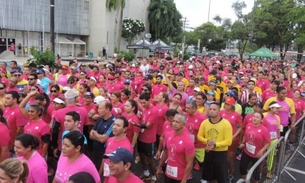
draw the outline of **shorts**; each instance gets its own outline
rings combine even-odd
[[[286,137],[285,136],[286,132],[289,130],[289,126],[284,126],[282,132],[280,132],[280,136]]]
[[[251,162],[252,166],[253,165],[258,161],[258,158],[254,158],[249,156],[249,155],[244,152],[243,151],[240,163],[240,174],[242,175],[246,175],[247,173],[247,168],[250,162]],[[253,178],[255,181],[259,181],[260,179],[260,166],[258,166],[253,173]]]
[[[138,140],[137,146],[138,150],[138,153],[142,153],[146,155],[147,156],[154,156],[155,152],[155,144],[153,143],[145,143]]]
[[[217,180],[217,182],[222,183],[229,183],[228,174],[228,168],[227,155],[227,151],[221,151],[219,152],[215,151],[205,152],[205,156],[203,164],[203,168],[202,179],[208,181]]]
[[[195,148],[195,159],[200,163],[202,163],[204,161],[205,149],[203,148]]]

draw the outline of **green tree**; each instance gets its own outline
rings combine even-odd
[[[55,55],[52,51],[48,49],[44,51],[40,51],[35,48],[36,47],[31,47],[30,50],[30,54],[34,57],[28,60],[27,61],[28,65],[35,67],[41,65],[47,65],[51,68],[55,66]]]
[[[303,55],[303,51],[305,46],[305,13],[304,15],[305,9],[305,2],[304,0],[300,0],[296,5],[296,7],[292,12],[292,17],[294,21],[295,25],[295,29],[294,32],[296,36],[295,43],[296,44],[298,53],[297,58],[298,61],[301,61]]]
[[[134,20],[130,18],[127,18],[123,20],[122,31],[122,37],[125,38],[129,45],[133,43],[132,42],[136,36],[145,31],[145,27],[144,23],[140,20],[136,19]]]
[[[123,11],[125,7],[126,1],[124,0],[106,0],[106,6],[109,11],[110,11],[114,10],[117,11],[117,16],[119,19],[119,25],[117,27],[118,30],[114,30],[117,32],[117,39],[116,46],[119,50],[120,49],[121,37],[122,28],[123,20]]]
[[[149,13],[148,14],[148,18],[150,25],[150,31],[152,35],[152,40],[160,39],[164,39],[168,37],[173,37],[179,35],[182,31],[182,23],[180,20],[182,17],[180,13],[177,9],[175,4],[173,0],[151,0],[148,9]]]

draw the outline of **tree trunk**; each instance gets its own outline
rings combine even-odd
[[[120,50],[121,41],[122,33],[123,16],[123,8],[121,6],[121,4],[118,10],[119,12],[119,26],[118,24],[119,28],[118,26],[117,41],[118,49]]]
[[[303,53],[303,46],[301,45],[297,45],[298,54],[297,55],[297,61],[300,62],[302,61]]]

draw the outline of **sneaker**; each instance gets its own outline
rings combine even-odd
[[[233,181],[234,177],[233,175],[229,175],[228,179],[229,177],[229,182],[231,183]]]
[[[200,167],[198,162],[196,161],[193,167],[193,169],[197,171],[200,170]]]
[[[272,174],[271,171],[268,171],[266,175],[266,178],[271,179],[272,178]]]
[[[144,181],[151,180],[151,176],[147,176],[143,174],[139,177],[139,178]]]
[[[240,153],[237,157],[236,155],[236,160],[240,161],[241,159],[242,154]]]

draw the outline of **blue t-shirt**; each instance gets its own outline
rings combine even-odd
[[[45,93],[49,94],[48,93],[48,90],[50,82],[50,79],[46,77],[42,78],[40,81],[40,85],[44,92]]]

